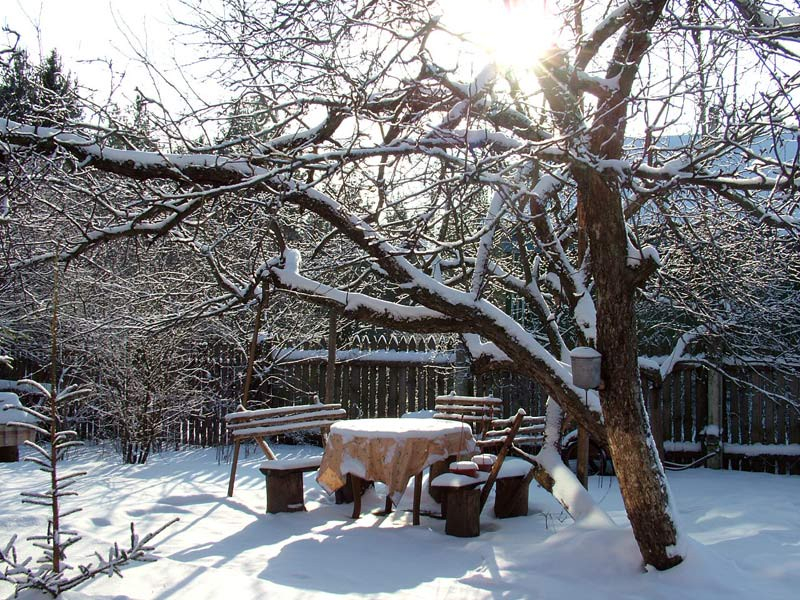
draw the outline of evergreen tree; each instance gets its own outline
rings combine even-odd
[[[79,118],[81,114],[77,92],[77,83],[69,73],[65,73],[58,53],[54,49],[38,67],[31,64],[28,54],[25,50],[15,50],[7,63],[0,65],[0,116],[31,124],[50,126]]]

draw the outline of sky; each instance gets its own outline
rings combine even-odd
[[[25,47],[36,62],[53,49],[57,50],[68,70],[77,76],[81,85],[97,91],[95,98],[99,100],[107,96],[111,88],[118,87],[125,97],[133,99],[135,86],[148,86],[148,77],[145,71],[137,62],[135,49],[145,50],[163,66],[174,64],[175,60],[187,60],[186,51],[171,42],[177,31],[171,26],[172,14],[180,14],[186,9],[177,0],[4,0],[0,9],[0,24],[21,34],[21,45]]]
[[[182,107],[177,95],[162,81],[153,82],[148,73],[136,60],[137,50],[146,53],[171,83],[185,89],[175,65],[191,63],[197,50],[186,45],[186,32],[173,25],[173,15],[191,20],[191,12],[182,0],[3,0],[0,4],[0,23],[22,34],[21,43],[36,60],[54,48],[59,52],[67,69],[77,76],[80,85],[101,105],[113,92],[119,105],[132,103],[139,87],[149,97],[158,97],[170,107]],[[436,51],[444,67],[458,60],[464,67],[459,73],[466,80],[481,70],[488,60],[497,59],[501,67],[513,68],[526,90],[537,88],[530,58],[541,54],[554,40],[555,26],[540,0],[527,0],[515,4],[514,12],[509,12],[499,0],[440,0],[444,21],[456,30],[467,31],[485,52],[466,61],[449,39]],[[224,89],[206,80],[198,88],[204,99],[213,102],[225,96]],[[199,74],[199,67],[182,71]]]
[[[172,23],[173,15],[190,17],[190,12],[180,0],[4,0],[0,9],[0,23],[20,33],[22,45],[37,59],[56,49],[83,86],[97,90],[96,98],[107,96],[112,87],[119,86],[126,97],[133,98],[135,86],[149,86],[147,73],[137,63],[135,50],[144,50],[161,67],[168,71],[176,62],[185,63],[192,61],[191,51],[182,43],[173,41],[183,32]],[[530,0],[519,4],[511,15],[498,0],[468,0],[470,10],[464,10],[465,0],[439,0],[446,22],[454,29],[469,32],[486,53],[474,59],[476,72],[483,68],[484,62],[493,58],[520,71],[531,66],[521,59],[540,53],[552,40],[548,32],[551,23],[537,2]],[[444,62],[457,57],[449,40],[439,51]],[[532,23],[537,25],[535,35],[531,35]]]

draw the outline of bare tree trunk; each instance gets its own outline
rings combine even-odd
[[[634,306],[636,283],[635,272],[627,266],[628,244],[619,191],[610,188],[598,174],[590,172],[581,196],[587,210],[597,306],[597,348],[603,357],[601,372],[604,388],[600,393],[608,441],[626,510],[634,534],[645,562],[663,571],[682,562],[682,557],[671,550],[677,544],[677,528],[672,515],[672,504],[664,472],[656,450],[641,389],[638,362],[638,344]]]

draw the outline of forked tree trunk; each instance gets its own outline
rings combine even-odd
[[[585,179],[581,194],[587,210],[589,235],[596,296],[597,320],[597,349],[603,356],[601,374],[604,386],[600,393],[608,441],[627,514],[645,563],[662,570],[679,564],[683,559],[676,551],[678,532],[672,513],[672,502],[664,473],[651,432],[640,384],[638,361],[638,345],[634,307],[636,284],[635,272],[627,265],[627,235],[623,218],[621,197],[618,190],[610,189],[598,174],[590,173]]]

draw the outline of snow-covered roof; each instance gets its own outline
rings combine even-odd
[[[33,423],[37,420],[29,413],[13,408],[22,406],[17,394],[12,392],[0,392],[0,424],[4,425],[11,422]]]

